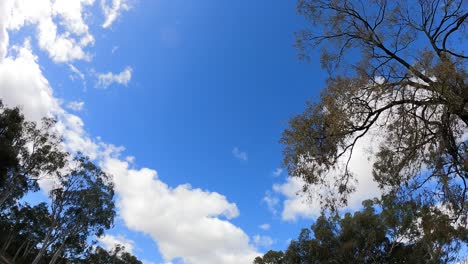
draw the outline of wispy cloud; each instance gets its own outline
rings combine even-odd
[[[270,224],[266,223],[259,226],[259,228],[263,230],[265,230],[265,231],[270,229]]]
[[[84,81],[85,79],[85,77],[83,73],[73,65],[72,64],[68,64],[70,70],[73,74],[70,75],[70,78],[73,80],[77,77],[82,80]]]
[[[241,151],[238,147],[234,147],[232,151],[233,156],[238,159],[241,160],[246,161],[248,160],[248,156],[246,152],[245,151]]]
[[[97,76],[98,80],[96,84],[96,87],[101,88],[106,88],[115,83],[127,86],[131,79],[133,70],[131,67],[127,66],[123,71],[117,74],[115,73],[110,72],[104,73],[98,73]]]
[[[73,102],[69,102],[66,107],[71,110],[76,111],[77,111],[77,112],[82,110],[84,106],[84,102],[82,101],[71,101]]]
[[[279,168],[277,168],[277,170],[276,168],[274,172],[273,170],[273,176],[277,177],[281,175],[283,171],[283,169]]]
[[[107,3],[110,1],[105,0],[101,0],[101,8],[105,17],[105,21],[102,25],[103,28],[109,28],[121,14],[124,11],[126,11],[130,9],[130,7],[126,0],[111,0],[111,3]]]
[[[276,215],[278,211],[277,212],[277,207],[280,201],[278,197],[273,194],[272,192],[268,191],[267,191],[262,201],[267,204],[268,209],[272,212],[273,215]]]
[[[254,244],[258,247],[270,247],[273,243],[274,245],[274,241],[271,237],[267,236],[255,235],[253,238],[253,240]]]

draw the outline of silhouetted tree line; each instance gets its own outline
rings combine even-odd
[[[112,179],[90,160],[80,153],[73,154],[65,151],[60,137],[53,132],[54,120],[45,118],[40,125],[33,122],[26,121],[19,108],[6,108],[0,100],[0,263],[50,263],[141,263],[137,258],[126,252],[122,246],[118,246],[111,251],[107,251],[91,242],[96,237],[102,236],[106,230],[112,227],[115,215],[114,194]],[[44,187],[48,192],[48,201],[33,205],[29,204],[23,198],[27,195],[40,190],[39,181],[43,181]]]

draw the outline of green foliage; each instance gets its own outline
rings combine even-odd
[[[0,101],[0,258],[11,263],[46,263],[53,264],[59,262],[86,263],[142,263],[119,246],[110,253],[100,248],[90,254],[92,247],[87,242],[90,238],[101,235],[113,225],[115,214],[114,191],[111,177],[105,173],[86,157],[79,153],[71,154],[63,151],[61,138],[52,132],[55,122],[51,119],[44,119],[40,127],[33,122],[26,121],[18,108],[11,109],[4,106]],[[49,194],[49,201],[33,206],[21,203],[21,198],[27,193],[39,190],[38,180],[44,177],[52,178],[55,184]],[[93,258],[101,256],[109,257],[100,262],[95,262]]]
[[[65,165],[68,154],[60,150],[60,138],[50,131],[55,122],[50,119],[44,119],[40,129],[35,123],[26,121],[18,108],[9,109],[4,107],[0,99],[0,209],[13,205],[15,201],[19,199],[29,191],[38,191],[38,187],[37,180],[43,175],[49,175],[62,169]]]
[[[85,264],[143,264],[136,257],[125,251],[124,247],[120,245],[116,245],[116,247],[110,251],[107,251],[99,246],[95,249],[88,253],[85,259],[78,263]]]
[[[33,263],[37,263],[45,252],[50,245],[55,248],[54,261],[64,252],[71,251],[75,254],[82,252],[85,248],[86,240],[89,236],[101,236],[105,230],[110,228],[113,223],[115,212],[115,207],[113,199],[114,195],[113,186],[109,177],[85,157],[78,154],[71,163],[71,171],[64,174],[57,174],[58,187],[50,191],[50,196],[51,204],[50,208],[51,214],[51,225],[47,228],[47,232],[42,244],[42,248]]]
[[[254,264],[282,264],[283,262],[284,257],[284,253],[280,251],[276,251],[270,250],[262,257],[256,257],[255,261],[254,259]]]
[[[271,263],[446,263],[454,260],[454,256],[467,241],[468,207],[468,85],[466,45],[461,44],[468,40],[466,28],[468,8],[464,0],[446,1],[430,0],[424,1],[298,0],[298,12],[310,22],[310,27],[297,34],[297,45],[301,58],[310,59],[309,55],[321,50],[321,66],[329,71],[329,79],[318,101],[307,103],[304,112],[291,119],[281,141],[284,145],[284,163],[290,176],[302,178],[305,182],[304,191],[323,190],[312,194],[320,198],[324,213],[310,229],[304,229],[298,239],[292,242],[282,257]],[[348,197],[355,189],[355,176],[349,166],[355,147],[360,144],[372,144],[374,148],[372,153],[373,177],[383,193],[380,201],[366,202],[362,211],[340,217],[325,217],[325,213],[338,214],[339,208],[346,205]],[[255,259],[256,263],[264,263],[271,255],[280,256],[278,252],[269,252],[268,256]]]
[[[256,264],[343,263],[450,263],[457,259],[457,252],[462,244],[468,242],[468,234],[465,228],[455,226],[436,208],[421,207],[410,201],[397,201],[390,197],[385,197],[384,201],[364,201],[362,210],[353,214],[347,213],[342,217],[336,216],[332,217],[320,216],[310,229],[303,229],[297,240],[293,240],[285,252],[269,251],[262,257],[258,257],[253,261]]]
[[[30,263],[37,252],[36,245],[41,242],[50,223],[49,212],[45,203],[41,203],[32,207],[28,204],[20,205],[16,205],[6,210],[4,210],[0,216],[0,242],[2,246],[1,255],[10,256],[12,261],[16,261],[19,263]]]

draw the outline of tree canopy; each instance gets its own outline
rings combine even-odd
[[[137,258],[128,253],[120,246],[110,252],[89,243],[90,240],[103,235],[104,231],[112,227],[115,215],[114,192],[111,176],[105,173],[83,154],[65,152],[60,137],[53,132],[54,119],[44,119],[41,125],[25,120],[19,108],[7,108],[0,101],[0,262],[15,263],[61,263],[69,261],[75,263],[141,263]],[[30,192],[40,191],[39,180],[49,179],[52,184],[48,193],[49,200],[35,205],[24,203],[23,196]]]
[[[468,147],[468,93],[465,51],[466,47],[468,7],[465,0],[376,1],[348,0],[341,1],[307,0],[298,0],[298,11],[311,23],[309,28],[297,34],[297,46],[303,59],[317,50],[322,50],[321,57],[322,66],[330,71],[329,78],[319,100],[308,103],[304,112],[291,119],[281,141],[284,145],[284,163],[290,175],[304,179],[306,186],[325,186],[331,182],[329,196],[323,195],[321,200],[331,209],[347,204],[348,195],[354,191],[356,177],[348,167],[356,145],[362,143],[362,137],[373,135],[373,142],[379,147],[373,155],[373,177],[384,193],[398,193],[402,196],[425,200],[428,204],[445,206],[456,219],[460,217],[466,222],[467,213]]]
[[[115,264],[143,264],[136,257],[125,251],[125,247],[120,245],[116,245],[112,250],[108,251],[99,246],[92,250],[88,253],[86,258],[80,263],[85,264],[106,264],[110,263]]]
[[[68,153],[61,151],[60,138],[50,130],[55,122],[51,119],[44,119],[40,127],[36,123],[26,121],[18,108],[5,108],[0,99],[0,209],[21,198],[29,191],[37,191],[39,187],[38,184],[40,177],[53,174],[63,168],[68,157]]]
[[[397,202],[387,197],[383,201],[369,200],[363,202],[363,210],[353,213],[347,213],[341,217],[337,215],[330,217],[323,215],[318,218],[310,229],[302,229],[298,238],[290,243],[286,251],[268,251],[265,255],[254,260],[254,264],[343,263],[448,263],[458,260],[458,254],[462,244],[468,242],[468,231],[462,227],[452,225],[450,219],[438,209],[425,206],[420,207],[413,202]]]
[[[314,199],[321,199],[323,213],[309,229],[303,229],[298,239],[291,242],[286,252],[270,251],[254,260],[256,264],[273,263],[448,263],[455,261],[462,244],[467,244],[468,192],[468,95],[466,53],[468,6],[465,0],[372,1],[354,0],[298,0],[297,10],[309,23],[308,28],[296,34],[300,58],[309,60],[319,51],[322,67],[328,71],[329,77],[319,99],[307,102],[304,112],[292,118],[281,139],[284,149],[284,164],[290,177],[299,177],[305,182],[304,191]],[[380,186],[382,196],[364,203],[361,211],[340,216],[339,209],[347,204],[349,196],[359,183],[349,164],[357,145],[372,142],[375,148],[369,155],[371,159],[361,161],[371,164],[373,180]]]

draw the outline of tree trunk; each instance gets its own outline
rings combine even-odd
[[[23,258],[27,256],[28,255],[32,245],[30,241],[28,241],[27,245],[24,251],[22,256]]]
[[[39,252],[36,256],[32,264],[38,264],[43,255],[47,249],[49,241],[50,241],[51,234],[52,232],[52,228],[48,233]]]
[[[17,250],[12,260],[13,262],[13,264],[18,256],[19,256],[20,252],[27,243],[29,243],[29,240],[26,239]]]
[[[9,181],[6,183],[5,184],[3,190],[0,194],[0,208],[5,203],[10,196],[12,192],[13,184]]]
[[[13,231],[10,231],[9,235],[7,239],[7,240],[2,248],[1,252],[4,254],[7,250],[11,243],[11,240],[12,242],[14,236]]]
[[[65,245],[65,243],[63,243],[57,250],[54,255],[50,262],[49,263],[49,264],[53,264],[57,261],[63,250]]]
[[[9,196],[8,192],[4,192],[0,197],[0,207],[3,205],[8,198]]]

